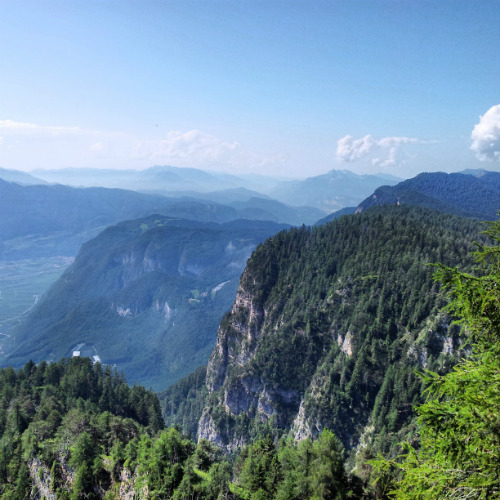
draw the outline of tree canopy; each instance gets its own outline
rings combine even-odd
[[[422,375],[427,385],[427,401],[418,408],[420,431],[420,450],[407,445],[404,461],[382,461],[383,467],[395,469],[397,473],[392,497],[403,500],[444,498],[457,499],[487,499],[500,498],[500,221],[490,223],[486,233],[496,244],[491,246],[479,245],[475,254],[477,265],[474,274],[465,273],[456,268],[451,268],[440,265],[435,275],[437,280],[442,282],[451,300],[447,309],[462,327],[464,341],[470,345],[470,355],[459,363],[448,374],[442,375],[427,371]]]

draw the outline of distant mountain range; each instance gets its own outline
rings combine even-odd
[[[205,363],[213,346],[218,325],[222,316],[234,299],[240,275],[248,258],[258,243],[288,226],[262,221],[235,221],[222,224],[183,220],[156,215],[126,222],[108,228],[92,240],[84,244],[77,258],[13,334],[13,343],[5,348],[10,354],[5,363],[19,365],[28,361],[57,360],[76,351],[94,353],[106,364],[116,365],[119,371],[123,370],[130,382],[136,381],[157,388],[163,388]]]
[[[16,170],[1,168],[0,166],[0,179],[9,182],[13,182],[22,185],[46,184],[46,181],[35,177],[25,172],[20,171]]]
[[[365,211],[369,208],[386,204],[411,205],[429,208],[466,217],[472,217],[482,219],[495,220],[500,209],[500,172],[469,171],[462,173],[422,173],[411,179],[406,180],[394,186],[383,186],[376,189],[374,193],[357,206],[356,212]]]
[[[319,209],[287,206],[274,200],[252,196],[248,197],[246,192],[238,197],[234,191],[225,198],[220,192],[214,199],[218,196],[222,203],[189,197],[167,197],[120,189],[98,188],[77,188],[61,185],[21,185],[0,179],[0,259],[14,259],[58,255],[76,255],[82,243],[95,236],[106,227],[120,221],[142,217],[155,213],[187,219],[220,222],[241,219],[267,220],[295,225],[312,224],[323,214]]]
[[[118,188],[159,193],[163,194],[175,192],[189,192],[203,193],[213,191],[243,187],[260,192],[267,192],[281,181],[277,178],[255,175],[249,175],[237,176],[225,173],[211,172],[193,168],[184,168],[169,166],[155,166],[143,170],[117,169],[74,168],[47,170],[33,170],[33,175],[47,182],[69,185],[75,187],[101,187]]]
[[[35,170],[30,175],[19,172],[20,176],[24,176],[24,184],[32,183],[34,176],[42,182],[55,183],[76,187],[100,187],[117,188],[171,196],[191,196],[197,198],[202,194],[206,197],[212,197],[218,193],[228,190],[236,193],[241,189],[253,191],[256,197],[269,197],[291,206],[307,206],[319,209],[326,214],[344,207],[356,205],[378,187],[387,184],[392,185],[400,181],[400,178],[384,174],[366,175],[359,175],[346,170],[333,170],[325,174],[301,180],[287,180],[259,175],[233,175],[190,168],[182,168],[167,166],[156,166],[143,170],[120,170],[81,168],[73,168],[54,170]],[[12,180],[13,171],[9,171],[9,177],[4,180]],[[220,199],[212,200],[221,203]],[[0,170],[0,178],[3,178]]]
[[[316,224],[323,224],[331,221],[343,215],[362,212],[375,206],[390,205],[409,205],[425,207],[447,213],[486,220],[496,220],[500,207],[500,173],[481,170],[466,170],[462,172],[449,174],[440,172],[422,173],[413,178],[401,182],[393,186],[384,185],[378,188],[368,197],[356,206],[346,207],[319,220]]]
[[[359,175],[346,170],[332,170],[326,174],[295,181],[283,182],[278,185],[268,195],[287,204],[311,206],[319,208],[327,214],[345,207],[357,205],[362,199],[370,194],[381,185],[392,185],[402,180],[396,177],[382,174],[370,175]]]

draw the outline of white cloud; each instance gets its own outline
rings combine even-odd
[[[187,132],[175,131],[169,131],[164,139],[158,140],[148,140],[138,141],[134,153],[134,157],[147,161],[151,164],[167,164],[184,167],[211,168],[228,168],[235,170],[253,167],[257,168],[279,163],[283,161],[283,155],[264,156],[256,154],[246,149],[237,141],[229,142],[198,130],[192,130]]]
[[[168,132],[165,139],[148,143],[153,147],[149,157],[155,162],[163,162],[172,163],[189,161],[191,163],[195,162],[204,163],[225,162],[230,161],[231,157],[238,153],[241,149],[240,143],[234,142],[225,142],[211,135],[202,132],[198,130],[192,130],[187,132],[171,131]]]
[[[184,132],[171,130],[162,138],[157,139],[140,137],[120,132],[92,130],[77,127],[47,126],[10,120],[0,120],[0,165],[23,170],[31,170],[35,168],[60,168],[70,166],[89,166],[101,168],[146,168],[156,164],[168,164],[181,167],[206,168],[217,170],[246,171],[250,170],[267,172],[269,167],[278,167],[285,163],[283,155],[275,154],[259,154],[244,148],[239,142],[224,140],[199,130],[192,130]]]
[[[354,161],[367,155],[373,148],[376,144],[375,140],[370,134],[360,139],[354,139],[351,135],[347,135],[337,141],[337,156],[338,158],[348,162]]]
[[[480,161],[496,161],[500,160],[500,103],[490,108],[484,115],[480,117],[479,123],[475,125],[471,135],[472,143],[470,147]]]
[[[93,144],[92,144],[89,149],[94,152],[101,152],[105,150],[105,145],[101,142],[97,142]]]
[[[418,138],[391,136],[378,139],[369,134],[359,139],[355,139],[349,134],[337,141],[337,146],[336,155],[338,159],[347,162],[354,162],[362,158],[371,156],[371,164],[379,168],[388,168],[398,166],[404,164],[408,155],[402,156],[399,151],[402,145],[422,143]]]
[[[104,151],[108,145],[117,145],[117,150],[124,151],[130,147],[123,134],[84,129],[79,127],[55,126],[39,125],[34,123],[22,122],[11,120],[0,120],[0,136],[4,138],[0,145],[0,163],[6,167],[24,170],[30,170],[34,168],[60,168],[70,166],[108,166],[103,163],[109,159],[103,159]],[[123,153],[120,154],[123,159]]]

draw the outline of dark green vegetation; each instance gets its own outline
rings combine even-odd
[[[276,436],[290,433],[297,438],[318,435],[323,428],[332,429],[348,451],[356,448],[361,441],[367,445],[364,454],[371,450],[389,452],[404,438],[414,434],[414,404],[420,403],[422,383],[415,370],[424,367],[442,373],[451,368],[460,354],[458,330],[440,310],[446,301],[433,277],[432,262],[470,266],[472,241],[478,238],[478,222],[417,208],[388,206],[341,218],[327,225],[281,232],[258,247],[247,264],[233,309],[221,322],[216,347],[209,362],[206,381],[208,394],[197,434],[231,450],[267,431]],[[191,423],[197,406],[189,405],[190,418],[179,414],[174,421]]]
[[[302,498],[341,499],[350,496],[360,499],[361,485],[359,480],[346,474],[341,444],[331,432],[324,431],[315,443],[308,439],[299,443],[283,440],[276,446],[268,436],[243,449],[232,466],[217,448],[203,440],[197,446],[174,429],[164,429],[156,396],[139,386],[129,387],[120,375],[82,358],[74,358],[50,364],[42,363],[37,366],[31,362],[15,372],[11,367],[0,371],[0,498],[14,500],[33,498],[84,499],[117,499],[121,498],[214,500],[226,498],[241,499],[298,499]]]
[[[72,498],[84,498],[84,493],[90,493],[89,498],[97,498],[91,493],[94,487],[108,485],[126,444],[139,436],[155,435],[163,427],[157,397],[140,386],[129,387],[121,377],[98,364],[93,367],[89,359],[75,358],[50,364],[42,363],[37,366],[31,362],[18,371],[8,368],[0,370],[0,494],[2,499],[18,499],[30,498],[29,494],[32,489],[46,495],[39,489],[45,487],[57,493],[58,498],[68,498],[68,472],[74,476]]]
[[[465,217],[472,217],[485,220],[495,220],[499,209],[500,191],[500,173],[477,170],[460,173],[423,173],[393,186],[383,186],[375,190],[374,194],[359,204],[356,211],[363,211],[374,206],[390,204],[400,204],[420,206]]]
[[[454,268],[440,266],[436,278],[442,281],[452,300],[447,308],[458,320],[471,346],[471,352],[467,359],[460,361],[449,374],[441,375],[427,370],[423,376],[428,396],[427,401],[418,408],[420,432],[420,441],[418,449],[407,445],[404,455],[397,460],[379,461],[378,465],[385,474],[392,475],[392,496],[401,500],[446,498],[457,499],[487,499],[500,498],[500,222],[491,223],[487,232],[497,246],[481,246],[476,254],[478,266],[474,274],[463,273]]]
[[[175,429],[164,430],[157,398],[140,386],[129,387],[117,372],[81,358],[0,370],[0,498],[143,499],[369,499],[500,498],[499,366],[500,296],[500,221],[489,226],[497,247],[481,246],[476,256],[479,268],[474,269],[471,240],[480,238],[476,222],[421,209],[385,206],[313,229],[295,229],[281,233],[259,246],[247,265],[232,312],[224,318],[207,374],[203,368],[164,392],[163,410],[170,420],[193,431],[193,414],[201,411],[200,398],[206,406],[198,432],[228,447],[237,440],[240,448],[228,457],[203,438],[196,445]],[[288,411],[293,417],[294,391],[301,396],[298,412],[291,426]],[[402,438],[412,441],[401,455],[395,456]],[[424,264],[429,260],[442,262],[432,280],[434,268]],[[384,452],[388,459],[370,460],[377,450]],[[430,398],[422,405],[422,387],[426,387]],[[220,400],[225,416],[213,405]],[[346,464],[344,446],[352,453]],[[363,444],[353,453],[359,435]],[[457,271],[456,264],[474,274]],[[452,368],[460,355],[468,356]],[[423,377],[414,372],[426,368]],[[445,313],[438,309],[448,303]]]
[[[206,362],[213,347],[220,319],[233,302],[240,275],[250,254],[257,244],[285,227],[271,222],[251,221],[235,221],[223,224],[196,222],[157,216],[125,222],[107,229],[94,239],[84,244],[76,260],[26,318],[12,333],[9,355],[2,363],[20,366],[28,361],[57,360],[64,356],[71,356],[76,346],[82,344],[106,364],[115,364],[129,379],[161,390]]]

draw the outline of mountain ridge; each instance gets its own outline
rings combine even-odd
[[[162,388],[205,363],[212,348],[220,318],[233,300],[240,274],[251,252],[258,243],[287,226],[269,222],[238,220],[222,224],[185,220],[158,215],[153,215],[143,219],[128,221],[109,227],[92,240],[85,242],[75,261],[13,332],[13,343],[4,347],[10,355],[3,362],[19,365],[29,360],[55,360],[71,354],[75,346],[83,343],[94,348],[104,364],[116,364],[132,381],[139,381]]]
[[[232,309],[221,321],[214,350],[208,364],[205,385],[191,392],[189,408],[200,416],[197,426],[187,415],[174,413],[183,410],[178,402],[169,408],[169,399],[163,402],[168,424],[185,418],[191,432],[196,429],[198,440],[207,439],[228,450],[234,450],[267,431],[276,436],[291,434],[297,439],[317,435],[325,428],[331,429],[349,450],[354,450],[362,438],[380,451],[393,447],[413,429],[412,403],[420,398],[421,383],[414,370],[422,366],[439,371],[451,367],[460,348],[458,332],[440,311],[445,302],[432,278],[429,262],[471,265],[469,253],[473,247],[472,241],[480,239],[476,221],[409,206],[376,207],[362,214],[348,215],[326,225],[313,228],[298,228],[279,233],[259,246],[247,263]],[[387,397],[395,397],[395,408],[386,406]],[[164,396],[175,397],[175,386]],[[398,380],[405,380],[405,391],[400,386]]]
[[[500,206],[500,173],[482,170],[478,171],[464,171],[464,173],[425,172],[392,186],[381,186],[357,206],[356,212],[361,212],[371,207],[387,204],[404,204],[421,206],[465,217],[473,217],[485,220],[492,220],[496,219]]]

